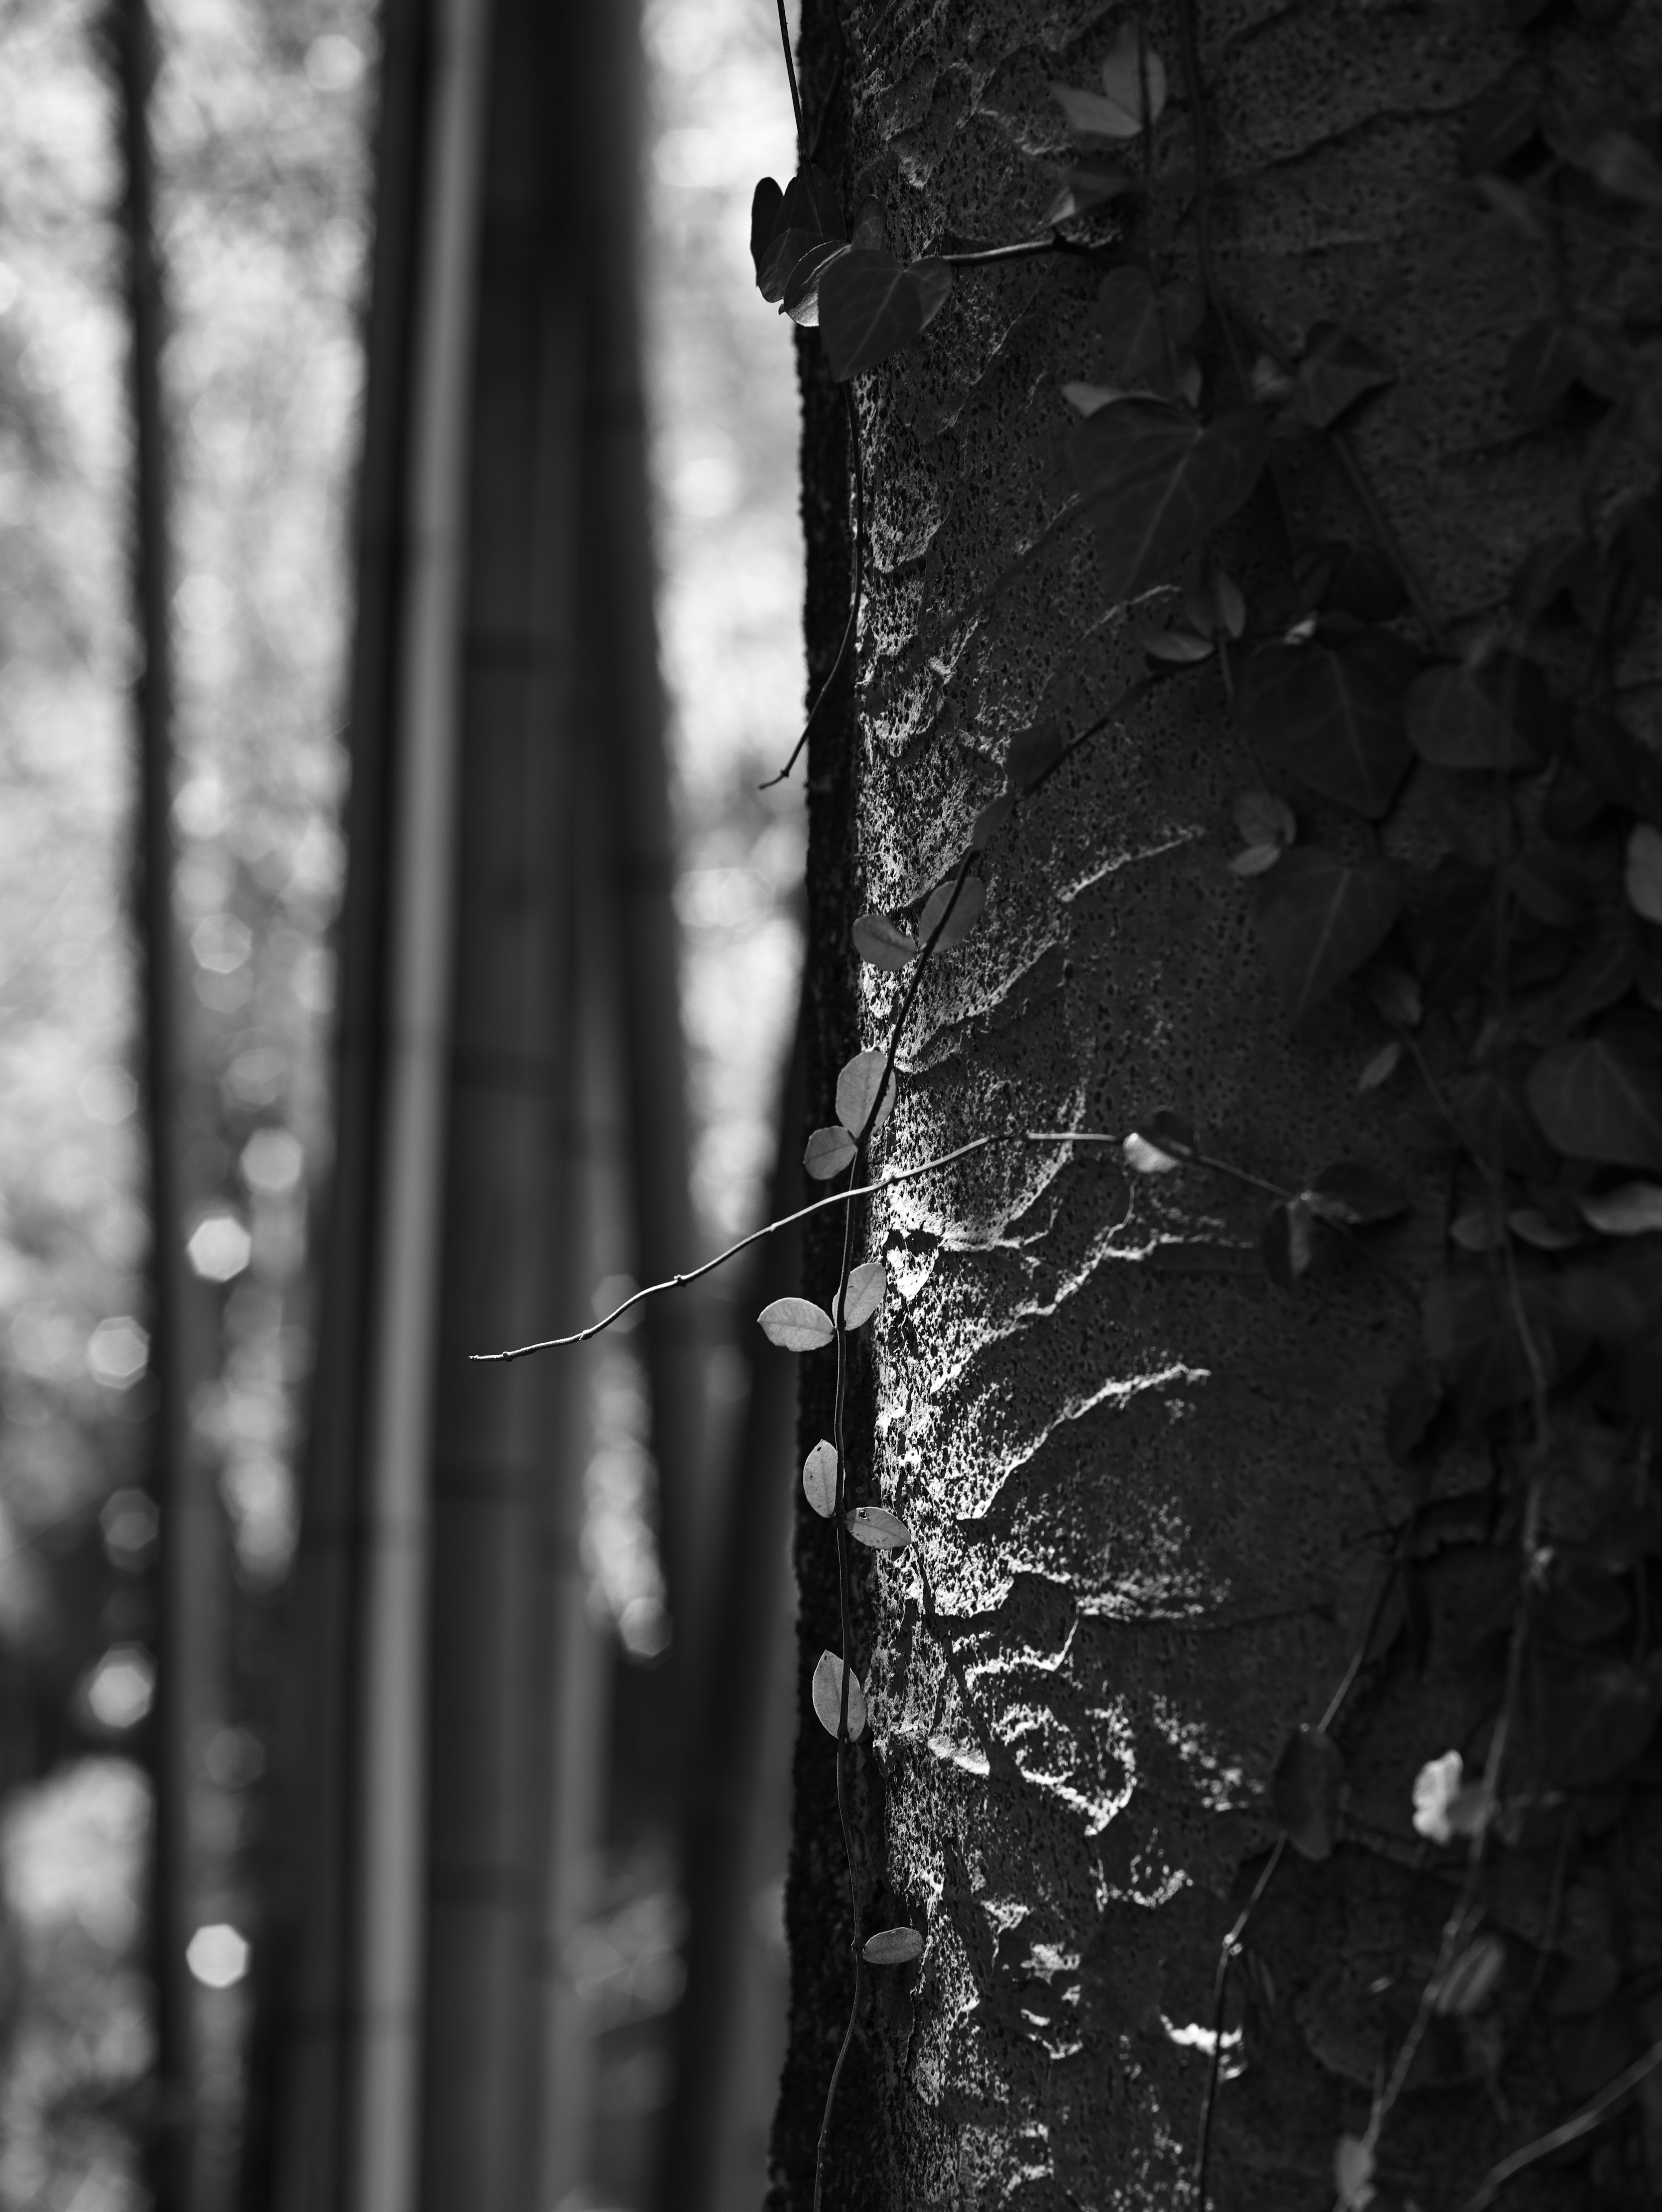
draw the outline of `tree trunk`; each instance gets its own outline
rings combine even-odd
[[[1355,331],[1393,380],[1327,441],[1282,441],[1253,495],[1209,540],[1246,598],[1246,650],[1292,623],[1288,550],[1336,539],[1400,549],[1419,603],[1388,620],[1422,654],[1506,632],[1507,578],[1533,545],[1585,526],[1571,440],[1523,437],[1502,394],[1508,348],[1580,282],[1462,172],[1461,137],[1485,95],[1543,80],[1614,104],[1657,70],[1655,11],[1591,24],[1564,12],[1531,41],[1489,7],[1253,9],[1183,3],[1143,17],[1172,99],[1152,149],[1098,139],[1131,186],[1071,238],[1098,248],[956,271],[951,298],[919,340],[855,379],[870,538],[856,667],[810,744],[809,1124],[829,1122],[841,1063],[887,1037],[904,978],[856,965],[850,926],[868,908],[904,915],[956,868],[1015,736],[1054,718],[1074,737],[1111,717],[989,836],[985,914],[966,943],[930,961],[898,1054],[900,1101],[874,1165],[911,1166],[993,1129],[1111,1132],[1111,1147],[1006,1143],[874,1201],[853,1255],[887,1258],[888,1303],[851,1345],[849,1496],[904,1515],[916,1540],[892,1558],[857,1552],[851,1662],[870,1696],[870,1729],[849,1753],[863,1930],[907,1922],[928,1937],[921,1966],[873,1971],[828,2140],[823,2202],[836,2208],[1191,2206],[1221,1939],[1278,1853],[1229,2006],[1208,2199],[1226,2208],[1330,2205],[1339,2138],[1367,2135],[1372,2100],[1403,2046],[1463,1869],[1409,1826],[1415,1771],[1452,1743],[1480,1760],[1495,1724],[1488,1677],[1454,1660],[1481,1539],[1435,1536],[1384,1431],[1391,1388],[1421,1356],[1420,1293],[1442,1260],[1448,1191],[1435,1107],[1405,1073],[1359,1094],[1358,1075],[1391,1034],[1353,983],[1293,1024],[1253,928],[1257,886],[1230,872],[1235,801],[1268,780],[1297,800],[1301,837],[1360,852],[1371,835],[1244,741],[1219,653],[1176,671],[1143,653],[1177,598],[1111,592],[1070,459],[1069,382],[1115,386],[1098,288],[1117,265],[1200,283],[1197,234],[1209,212],[1216,298],[1199,346],[1206,419],[1251,399],[1255,359],[1297,360],[1324,319]],[[1093,90],[1123,15],[1095,3],[873,10],[840,70],[837,10],[811,0],[804,16],[803,101],[846,208],[874,193],[900,260],[1042,237],[1062,164],[1082,159],[1048,81]],[[1508,1958],[1500,2013],[1446,2006],[1424,2037],[1439,2094],[1407,2094],[1380,2136],[1379,2179],[1427,2208],[1462,2203],[1491,2162],[1563,2117],[1582,2094],[1540,2029],[1552,1864],[1493,1845],[1479,1900]],[[832,1744],[808,1702],[819,1653],[841,1648],[832,1534],[799,1500],[801,1716],[788,1911],[794,1993],[772,2201],[808,2212],[826,2088],[854,1988]],[[1160,1109],[1186,1117],[1208,1155],[1294,1194],[1326,1162],[1362,1160],[1409,1194],[1404,1224],[1330,1240],[1293,1288],[1269,1280],[1259,1248],[1267,1199],[1227,1172],[1130,1173],[1117,1140]],[[823,682],[847,615],[850,546],[842,394],[809,333],[801,338],[810,671]],[[1310,1858],[1279,1847],[1271,1779],[1292,1732],[1321,1721],[1360,1652],[1357,1692],[1332,1726],[1350,1777],[1341,1845]],[[1415,768],[1380,833],[1414,888],[1451,849],[1454,778]],[[1594,2167],[1531,2172],[1518,2203],[1631,2203]],[[1446,1503],[1494,1480],[1473,1421],[1427,1480]],[[801,1292],[829,1307],[838,1282],[840,1217],[807,1224]],[[831,1352],[805,1358],[801,1449],[830,1432]],[[1657,1844],[1648,1813],[1599,1878],[1619,1894]],[[1444,1015],[1422,1049],[1458,1085],[1472,1042]],[[1619,2056],[1595,2089],[1657,2036],[1641,1976]],[[1403,1620],[1429,1602],[1432,1662],[1420,1678]],[[1655,682],[1654,633],[1641,629],[1619,675]],[[1197,12],[1202,139],[1184,54]],[[1527,1454],[1522,1405],[1501,1453]],[[1513,1522],[1501,1589],[1518,1587]]]

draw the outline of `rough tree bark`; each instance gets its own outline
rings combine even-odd
[[[1418,1316],[1379,1271],[1341,1256],[1316,1297],[1273,1289],[1257,1251],[1262,1204],[1220,1178],[1133,1178],[1116,1154],[1010,1150],[877,1201],[855,1250],[888,1257],[889,1304],[854,1356],[850,1486],[907,1517],[913,1550],[861,1571],[851,1658],[871,1694],[871,1729],[852,1756],[866,1928],[907,1918],[928,1935],[922,1967],[874,1976],[830,2137],[826,2206],[1173,2207],[1195,2203],[1191,2172],[1219,1942],[1274,1840],[1269,1776],[1289,1730],[1319,1716],[1358,1641],[1404,1493],[1381,1438],[1381,1407],[1419,1340]],[[1409,1285],[1423,1281],[1437,1238],[1409,1087],[1358,1096],[1358,1071],[1385,1035],[1353,992],[1291,1030],[1252,933],[1250,890],[1229,873],[1233,798],[1263,778],[1234,731],[1215,664],[1165,683],[1073,757],[990,845],[984,920],[924,981],[886,1164],[914,1163],[992,1127],[1124,1130],[1159,1107],[1189,1115],[1216,1152],[1285,1184],[1323,1158],[1357,1155],[1402,1177],[1421,1201],[1389,1255]],[[809,1125],[828,1121],[837,1067],[886,1036],[898,980],[855,965],[849,930],[863,908],[909,907],[954,866],[1013,734],[1053,715],[1081,731],[1144,672],[1136,615],[1105,601],[1089,532],[1056,525],[1070,500],[1063,381],[1105,380],[1093,308],[1102,268],[1062,256],[965,272],[924,339],[857,380],[871,545],[856,669],[810,750]],[[1356,330],[1397,373],[1353,433],[1366,476],[1441,619],[1462,639],[1497,614],[1522,553],[1577,519],[1570,449],[1520,439],[1501,394],[1508,346],[1551,302],[1548,258],[1472,192],[1455,150],[1475,103],[1529,73],[1528,48],[1501,6],[1198,4],[1220,284],[1288,352],[1324,315]],[[1070,143],[1050,79],[1088,87],[1125,9],[1092,0],[981,0],[849,10],[847,64],[831,0],[808,0],[802,40],[804,106],[848,206],[874,193],[902,259],[1034,236]],[[1379,2052],[1357,2008],[1447,1899],[1417,1889],[1408,1796],[1415,1767],[1470,1720],[1453,1678],[1404,1689],[1402,1659],[1372,1682],[1346,1844],[1324,1865],[1293,1864],[1259,1923],[1276,1994],[1245,2073],[1222,2089],[1211,2195],[1224,2208],[1330,2205],[1335,2139],[1365,2121]],[[794,2001],[770,2202],[807,2212],[824,2097],[853,1986],[831,1745],[808,1703],[813,1662],[840,1641],[831,1537],[799,1499],[801,1713],[788,1906]],[[845,618],[850,553],[842,396],[810,333],[801,338],[810,671],[823,682]],[[1519,2132],[1538,2087],[1526,2061],[1504,2117],[1476,2075],[1404,2106],[1390,2166],[1425,2206],[1457,2203]],[[1377,535],[1342,475],[1288,465],[1227,528],[1222,550],[1249,593],[1286,558],[1284,507],[1300,537]],[[1152,205],[1166,266],[1195,276],[1194,155],[1176,5],[1145,11],[1179,118],[1160,142]],[[1657,12],[1633,8],[1613,27],[1554,16],[1555,61],[1590,81],[1658,82]],[[803,1292],[830,1304],[841,1228],[824,1215],[806,1229]],[[831,1432],[829,1352],[805,1359],[801,1446]],[[1517,2203],[1592,2203],[1581,2170],[1525,2177]],[[1412,824],[1396,834],[1410,863],[1436,843]]]

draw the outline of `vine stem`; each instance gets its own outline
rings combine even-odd
[[[1487,2212],[1503,2185],[1531,2165],[1595,2130],[1621,2101],[1662,2063],[1662,2041],[1657,2042],[1569,2118],[1539,2138],[1497,2162],[1462,2208],[1462,2212]]]
[[[836,658],[808,713],[801,735],[782,769],[758,787],[764,791],[788,779],[807,744],[822,708],[836,684],[855,636],[863,590],[864,547],[865,531],[862,468],[857,412],[850,383],[845,383],[843,389],[849,428],[855,514],[854,577],[849,615]]]
[[[794,113],[800,162],[807,163],[807,155],[804,117],[790,39],[785,0],[776,0],[778,20],[785,64]]]

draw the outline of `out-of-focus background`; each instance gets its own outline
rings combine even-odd
[[[653,1339],[619,1330],[575,1358],[516,1443],[505,1477],[539,1543],[568,1541],[577,1597],[551,1626],[536,1592],[464,1565],[446,1471],[498,1448],[446,1412],[447,1257],[471,1205],[460,1131],[473,1126],[442,1052],[429,1064],[434,1220],[380,1183],[405,1137],[397,996],[411,988],[450,1024],[405,940],[430,906],[411,854],[452,870],[447,956],[466,991],[469,921],[495,821],[518,801],[473,797],[478,611],[424,563],[425,501],[448,495],[489,571],[493,524],[480,395],[518,405],[512,313],[528,287],[543,332],[530,374],[532,416],[566,372],[580,474],[598,440],[587,428],[629,380],[626,309],[609,354],[555,233],[569,180],[539,142],[545,84],[514,63],[539,15],[618,15],[610,83],[568,95],[636,120],[584,163],[619,200],[638,169],[638,253],[613,286],[640,305],[662,787],[647,791],[654,687],[601,662],[506,709],[527,791],[545,751],[566,780],[548,822],[576,827],[513,850],[552,905],[521,990],[559,1070],[560,1104],[588,1133],[548,1170],[546,1208],[493,1224],[504,1273],[532,1268],[525,1334],[587,1322],[667,1237],[685,1265],[753,1225],[767,1204],[794,1018],[801,784],[759,789],[794,742],[803,690],[791,330],[753,289],[746,229],[754,181],[794,165],[776,24],[766,0],[647,0],[640,24],[594,0],[575,10],[430,0],[153,0],[154,84],[147,99],[164,326],[178,1223],[152,1224],[138,879],[137,490],[119,0],[0,0],[0,2212],[758,2205],[782,2039],[789,1577],[782,1515],[768,1520],[733,1802],[700,1814],[685,1753],[703,1725],[722,1605],[722,1524],[758,1426],[746,1276],[697,1310],[679,1387]],[[552,1747],[502,1849],[545,1887],[481,2003],[490,2050],[517,2052],[527,2081],[487,2114],[454,2116],[430,2009],[468,1979],[449,1965],[444,1795],[465,1769],[469,1723],[445,1708],[468,1605],[528,1623],[502,1668],[519,1705],[479,1792],[516,1770],[517,1741]],[[678,2085],[690,1915],[709,1905],[699,2047],[717,2051],[702,2176],[679,2199],[661,2173]],[[587,527],[519,583],[557,662],[631,574]],[[156,1237],[184,1254],[196,1330],[170,1371],[183,1378],[186,1467],[158,1467],[165,1391],[152,1341]],[[436,739],[418,675],[424,588],[457,613],[454,713]],[[630,823],[667,805],[673,866],[645,921],[628,903]],[[685,1051],[660,1020],[651,1071],[631,1030],[632,961],[678,980]],[[400,1609],[376,1530],[414,1499],[427,1580]],[[197,1532],[187,1588],[169,1595],[161,1498],[190,1493]],[[694,1405],[679,1505],[661,1497],[654,1420]],[[379,1991],[404,1990],[414,2024],[383,2049],[351,2024]],[[518,209],[524,280],[491,275],[492,195]],[[327,1376],[332,1270],[355,1267],[351,1341]],[[649,1132],[652,1085],[685,1085],[679,1158]],[[377,1837],[419,1831],[380,1919]],[[471,2130],[514,2138],[500,2169],[461,2185]],[[410,1254],[432,1287],[428,1309],[387,1322]],[[575,496],[556,483],[514,527],[546,537]],[[465,320],[447,384],[447,313]]]

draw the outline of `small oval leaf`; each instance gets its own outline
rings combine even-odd
[[[960,883],[953,878],[937,887],[925,904],[919,923],[920,941],[928,944],[933,936],[934,951],[938,952],[951,949],[971,933],[984,905],[985,886],[981,878],[971,874]]]
[[[924,1947],[923,1936],[911,1927],[898,1927],[874,1933],[862,1946],[862,1955],[868,1963],[878,1966],[893,1966],[912,1963],[922,1955]]]
[[[825,1650],[817,1662],[812,1682],[812,1698],[816,1717],[832,1736],[840,1735],[844,1676],[843,1662],[837,1656]],[[867,1713],[865,1697],[859,1679],[851,1669],[847,1672],[847,1712],[849,1740],[856,1741],[865,1729]]]
[[[1062,757],[1066,745],[1064,728],[1059,720],[1049,720],[1018,732],[1009,744],[1005,762],[1006,774],[1012,793],[1026,793],[1056,766]]]
[[[897,1085],[891,1071],[882,1100],[874,1115],[871,1113],[889,1056],[881,1048],[873,1048],[854,1057],[840,1072],[837,1085],[836,1109],[839,1122],[855,1137],[875,1135],[886,1121],[894,1104]]]
[[[902,1518],[884,1508],[861,1506],[845,1515],[845,1523],[855,1540],[872,1549],[896,1553],[907,1547],[913,1540],[912,1532]]]
[[[861,916],[853,926],[852,937],[855,951],[865,963],[883,969],[898,970],[908,966],[919,957],[919,940],[883,913],[874,911]]]
[[[845,1305],[842,1316],[844,1328],[849,1330],[858,1329],[880,1309],[886,1293],[887,1279],[886,1267],[880,1259],[861,1264],[851,1270],[849,1279]]]
[[[855,1139],[839,1124],[816,1129],[807,1141],[803,1161],[804,1171],[813,1180],[829,1180],[849,1164],[855,1154]]]
[[[1014,805],[1014,794],[1006,791],[981,808],[974,818],[968,842],[971,850],[979,851],[984,850],[992,836],[1008,817]]]
[[[1598,1196],[1582,1196],[1577,1202],[1581,1217],[1592,1228],[1608,1235],[1626,1237],[1662,1231],[1662,1185],[1635,1181]]]
[[[758,1322],[769,1340],[782,1349],[797,1353],[819,1349],[832,1341],[836,1333],[831,1319],[819,1305],[801,1297],[788,1297],[773,1301],[758,1315]]]
[[[837,1456],[833,1444],[822,1438],[805,1458],[802,1472],[802,1487],[807,1502],[819,1516],[830,1519],[836,1511],[837,1481]]]
[[[1135,1173],[1145,1176],[1162,1175],[1174,1171],[1183,1164],[1180,1159],[1167,1153],[1135,1130],[1127,1135],[1122,1147],[1123,1157],[1127,1166]]]

